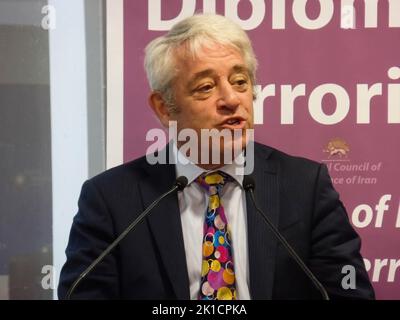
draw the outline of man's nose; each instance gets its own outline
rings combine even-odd
[[[222,81],[220,84],[219,93],[220,91],[220,96],[217,102],[217,106],[219,110],[224,111],[231,112],[235,112],[239,105],[240,105],[240,101],[238,96],[237,93],[234,88],[229,82],[230,81]]]

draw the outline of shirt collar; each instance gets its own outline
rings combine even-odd
[[[236,172],[244,172],[241,170],[244,166],[244,161],[242,161],[244,156],[242,152],[235,160],[241,160],[239,161],[234,161],[233,160],[231,164],[227,164],[220,168],[213,170],[206,170],[198,166],[192,162],[182,153],[178,149],[174,141],[170,141],[173,149],[172,156],[173,163],[175,163],[176,175],[177,177],[181,176],[185,176],[188,180],[188,184],[192,183],[197,177],[204,173],[208,173],[216,171],[221,171],[231,176],[242,188],[243,179],[243,175]]]

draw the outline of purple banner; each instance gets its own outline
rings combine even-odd
[[[165,33],[174,23],[197,12],[214,12],[225,15],[240,23],[252,39],[259,62],[257,81],[259,92],[255,105],[255,133],[256,141],[278,148],[288,153],[305,157],[326,163],[336,188],[340,193],[352,223],[362,237],[362,253],[378,299],[400,299],[400,196],[398,182],[400,173],[400,0],[376,1],[286,0],[261,1],[167,0],[124,1],[124,161],[128,161],[144,154],[152,143],[145,140],[149,129],[160,127],[147,102],[149,90],[143,67],[144,48],[150,40]]]

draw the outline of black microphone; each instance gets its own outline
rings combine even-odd
[[[296,261],[299,266],[309,278],[312,282],[315,287],[319,290],[324,300],[330,300],[326,290],[312,272],[298,255],[279,231],[272,223],[262,210],[258,207],[255,198],[253,190],[255,189],[255,183],[254,179],[250,175],[246,175],[243,179],[243,187],[247,193],[249,192],[253,203],[256,209],[259,213],[275,236],[281,243],[289,253],[292,258]]]
[[[163,199],[172,193],[176,191],[181,191],[188,185],[188,180],[185,176],[181,176],[176,179],[172,188],[168,191],[163,194],[152,203],[122,232],[119,237],[114,240],[98,257],[87,269],[82,272],[72,285],[68,291],[66,298],[68,300],[70,300],[72,294],[76,288],[85,277],[113,250],[138,223],[142,221],[157,204]]]

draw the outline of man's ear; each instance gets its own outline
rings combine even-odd
[[[168,128],[169,124],[170,116],[170,112],[167,105],[164,100],[160,92],[154,91],[149,95],[148,102],[152,109],[159,119],[162,125],[166,128]]]

